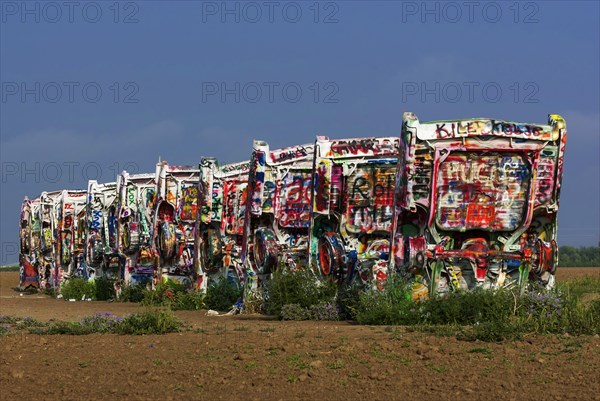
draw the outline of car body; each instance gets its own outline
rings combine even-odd
[[[392,210],[399,137],[375,137],[331,140],[321,136],[316,139],[313,178],[313,195],[311,217],[309,262],[311,267],[325,277],[332,278],[338,282],[365,287],[383,288],[387,279],[388,265],[392,227]]]
[[[393,268],[413,281],[415,299],[434,293],[443,293],[457,289],[494,288],[518,285],[523,289],[532,281],[550,288],[553,284],[558,255],[556,242],[557,218],[567,132],[565,122],[559,115],[550,115],[548,124],[532,124],[483,118],[437,121],[421,123],[413,113],[404,113],[395,194]]]
[[[117,248],[124,264],[123,275],[124,284],[130,286],[139,285],[146,286],[151,283],[157,272],[157,257],[152,248],[151,243],[153,224],[153,211],[156,198],[156,174],[130,174],[124,170],[119,176],[117,188],[118,194],[117,226],[118,240]]]
[[[201,159],[199,187],[201,204],[197,220],[197,258],[196,263],[199,276],[198,288],[205,289],[210,282],[216,280],[220,277],[226,277],[230,280],[239,284],[243,283],[246,274],[241,258],[241,252],[247,191],[249,167],[249,161],[227,164],[220,166],[215,158],[205,157]]]
[[[261,282],[268,279],[273,271],[280,265],[294,270],[300,265],[306,265],[306,256],[309,241],[310,213],[314,144],[307,144],[272,150],[265,141],[254,140],[248,182],[248,203],[244,223],[244,236],[242,251],[247,271],[252,272],[252,277],[258,278],[250,285],[261,286]]]
[[[191,166],[170,166],[165,160],[157,164],[156,169],[157,197],[153,219],[152,243],[154,251],[159,256],[158,263],[158,281],[165,284],[174,284],[189,289],[193,287],[196,280],[196,272],[193,264],[195,248],[194,243],[194,229],[196,220],[198,204],[198,190],[199,168]]]

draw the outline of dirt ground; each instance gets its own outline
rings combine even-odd
[[[104,335],[74,336],[48,336],[17,334],[0,337],[0,400],[177,400],[345,400],[350,399],[395,400],[600,400],[600,337],[533,336],[521,341],[498,344],[460,341],[454,338],[407,332],[402,328],[360,326],[345,322],[281,322],[255,315],[207,317],[205,311],[183,311],[176,314],[191,325],[192,331],[166,335],[136,336]],[[0,315],[27,316],[46,321],[52,319],[73,320],[99,312],[111,312],[121,316],[141,309],[137,304],[98,302],[70,302],[41,295],[21,295],[11,289],[18,283],[18,272],[0,272]],[[600,268],[563,268],[558,271],[558,280],[587,276],[600,278]]]

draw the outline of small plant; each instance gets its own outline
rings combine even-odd
[[[234,327],[233,331],[244,332],[250,331],[249,330],[248,326],[239,325],[239,326]]]
[[[206,292],[205,303],[208,308],[219,311],[229,311],[235,303],[239,300],[242,295],[242,289],[240,285],[230,282],[227,278],[223,277],[214,282],[209,285]]]
[[[141,301],[141,305],[156,307],[166,307],[175,310],[198,310],[206,307],[205,300],[205,294],[197,290],[189,291],[182,287],[172,283],[168,284],[159,284],[154,291],[143,289],[143,298]]]
[[[121,318],[109,312],[99,312],[96,314],[91,316],[87,316],[83,318],[80,322],[81,326],[85,328],[91,333],[108,333],[114,331],[115,327],[123,320]]]
[[[148,310],[141,313],[135,313],[127,316],[115,326],[115,332],[119,334],[131,334],[135,335],[144,334],[162,334],[181,331],[182,323],[170,310]]]
[[[292,271],[285,269],[280,269],[274,273],[267,287],[266,308],[267,312],[281,319],[283,306],[294,304],[302,308],[309,310],[314,306],[323,303],[333,303],[337,290],[336,285],[330,281],[320,283],[309,270],[300,270]]]
[[[292,320],[297,321],[308,320],[310,317],[310,313],[307,309],[303,307],[298,304],[287,304],[283,305],[280,311],[280,318],[283,320]]]
[[[397,279],[392,278],[388,282],[384,291],[368,291],[360,293],[355,307],[354,314],[357,321],[362,324],[395,325],[401,324],[408,325],[419,323],[423,320],[421,310],[422,306],[416,303],[410,299],[410,287],[406,284]]]
[[[94,282],[85,280],[79,277],[75,277],[67,280],[63,283],[60,288],[60,293],[63,295],[64,299],[71,299],[80,300],[83,298],[94,299],[96,293]]]
[[[267,327],[259,329],[260,332],[271,333],[272,333],[276,330],[275,329],[274,327]]]
[[[334,363],[327,365],[327,368],[332,369],[340,369],[344,367],[344,364],[342,360],[336,360]]]
[[[122,302],[131,302],[138,303],[142,301],[146,295],[147,290],[145,286],[140,284],[134,285],[126,285],[122,287],[120,295],[118,300]]]
[[[338,307],[336,304],[329,302],[323,302],[310,307],[310,317],[312,320],[331,321],[335,321],[340,320],[340,312]]]
[[[113,283],[108,280],[104,277],[101,277],[94,280],[94,300],[104,301],[116,298],[115,297],[115,291]]]
[[[67,280],[60,286],[60,292],[64,299],[73,299],[80,300],[84,299],[101,300],[107,300],[115,298],[115,293],[113,285],[110,281],[103,277],[92,280],[86,280],[80,277],[75,277]]]
[[[24,328],[37,327],[41,327],[45,324],[33,318],[29,317],[25,317],[21,320],[17,322],[17,326],[19,329]]]

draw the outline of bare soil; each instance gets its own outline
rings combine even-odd
[[[343,400],[354,399],[387,400],[600,400],[600,337],[532,336],[521,341],[502,343],[465,342],[453,338],[406,331],[402,328],[362,326],[346,322],[279,322],[264,316],[252,315],[208,317],[205,311],[183,311],[176,314],[190,325],[191,331],[176,334],[143,336],[98,335],[78,336],[47,336],[18,334],[0,337],[0,400],[176,400]],[[18,284],[18,272],[0,272],[0,315],[30,316],[39,320],[73,320],[99,312],[111,312],[121,316],[141,309],[140,305],[114,302],[70,302],[41,295],[21,295],[11,289]],[[600,268],[563,268],[558,271],[558,281],[587,276],[600,278]]]

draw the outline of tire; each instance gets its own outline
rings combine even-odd
[[[172,259],[175,255],[176,247],[176,238],[174,226],[168,222],[163,222],[159,228],[159,249],[163,260],[168,260]]]
[[[134,253],[138,251],[140,245],[139,236],[139,232],[137,224],[132,222],[126,222],[123,227],[123,234],[122,238],[123,242],[123,248],[126,253],[130,254]]]
[[[425,267],[427,263],[426,253],[427,245],[426,240],[424,236],[410,236],[406,237],[404,249],[405,254],[404,259],[406,268],[410,271],[422,271]]]
[[[275,270],[278,260],[278,247],[275,235],[271,229],[265,228],[260,228],[255,231],[254,237],[253,252],[255,265],[259,274],[269,274]]]
[[[326,232],[320,237],[318,244],[318,264],[322,275],[328,277],[332,277],[336,279],[341,278],[342,273],[344,270],[344,263],[343,261],[345,252],[342,244],[343,244],[341,237],[337,234],[333,232]]]
[[[556,243],[553,239],[551,242],[546,242],[538,238],[533,248],[534,260],[532,264],[532,272],[537,276],[541,276],[546,271],[553,275],[555,274],[558,258],[558,248]]]
[[[219,230],[212,228],[208,228],[202,237],[200,253],[202,266],[201,267],[203,272],[211,273],[219,270],[222,264],[222,256],[223,246]]]

